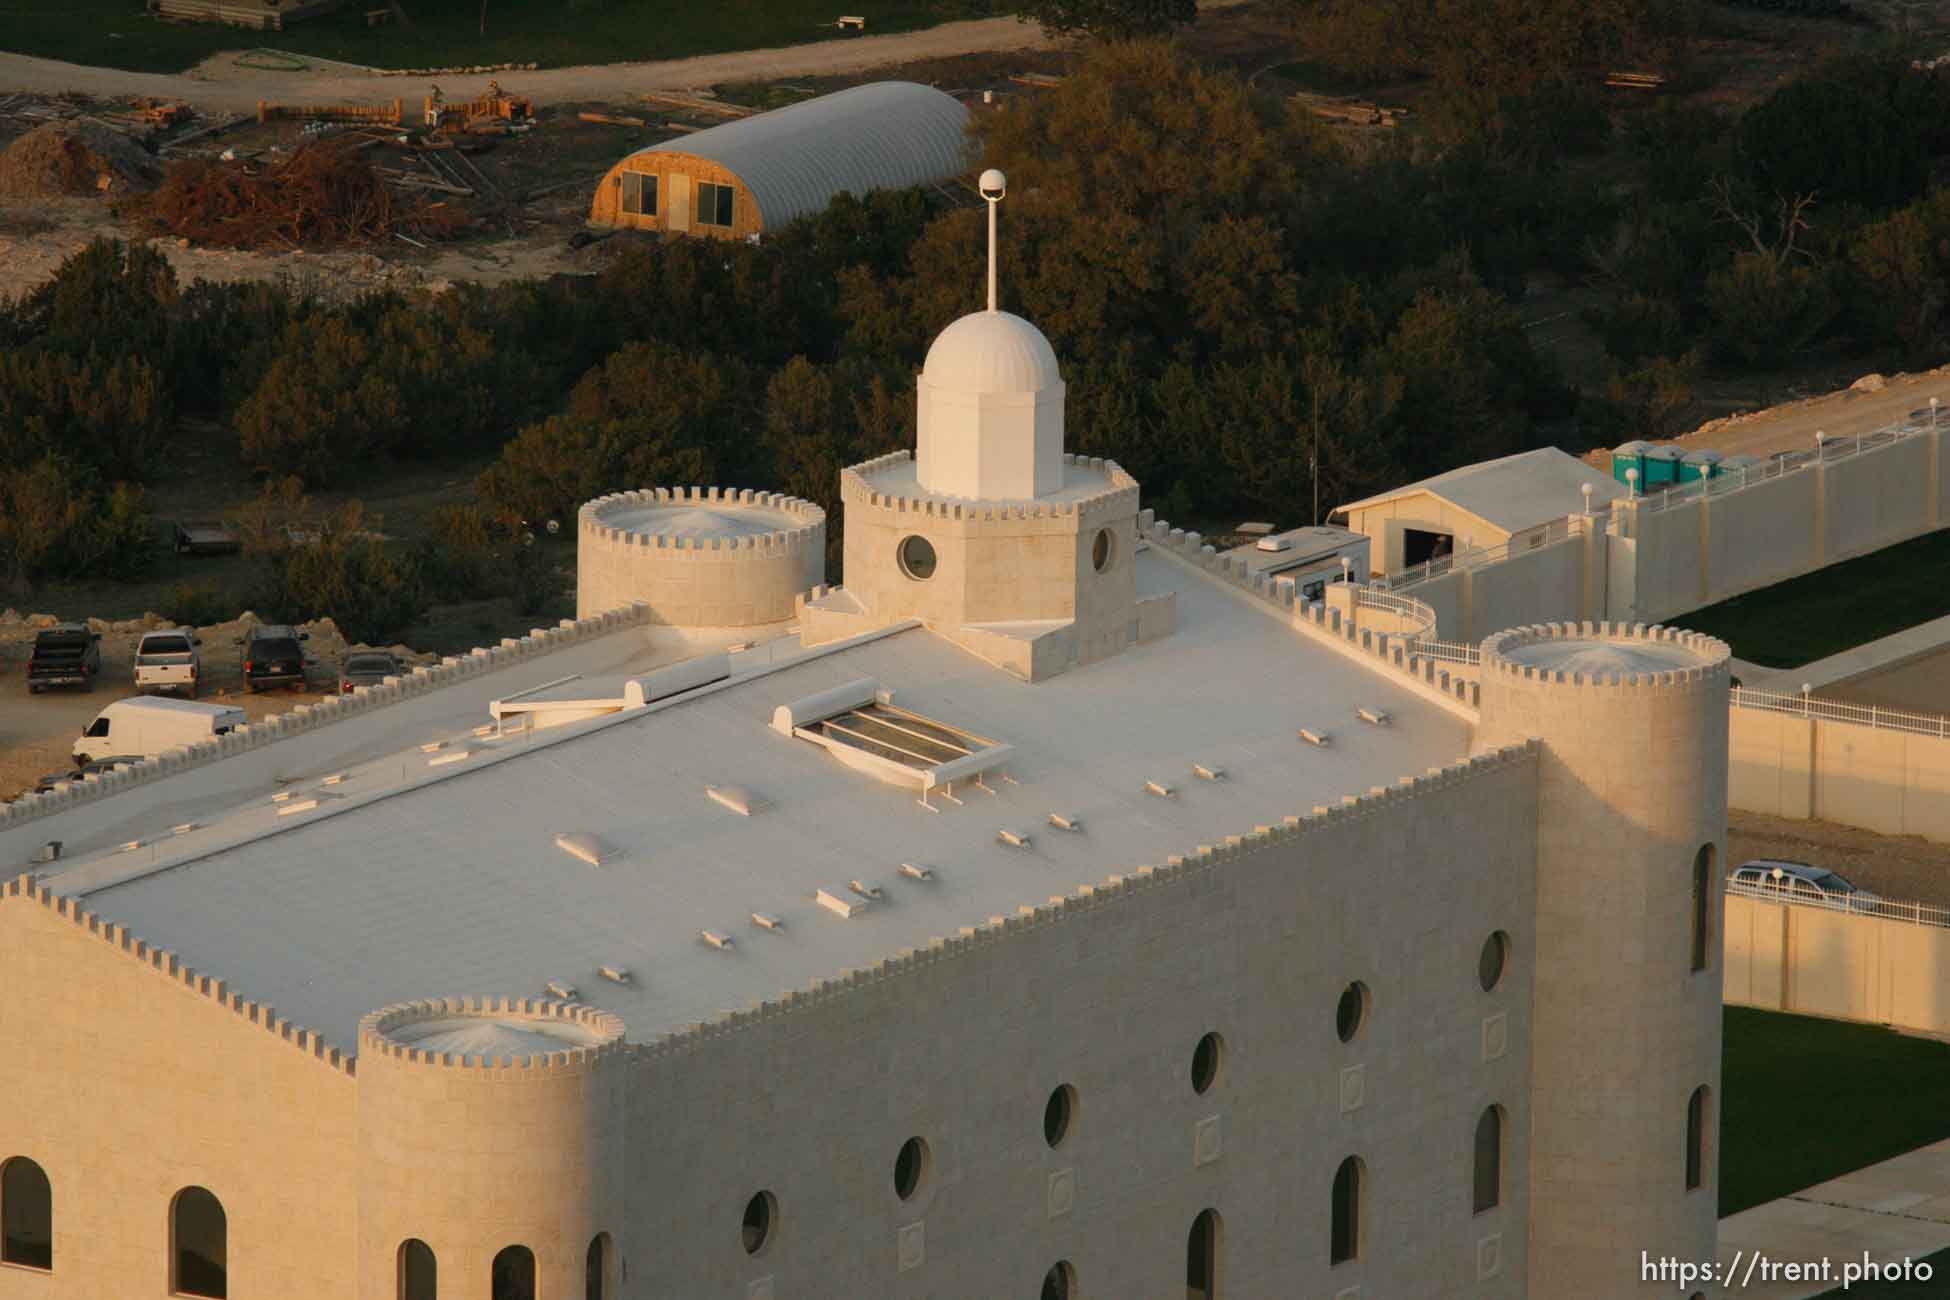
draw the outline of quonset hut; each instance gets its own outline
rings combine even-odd
[[[822,211],[838,194],[904,188],[954,176],[967,168],[967,108],[939,90],[909,82],[884,82],[860,86],[644,148],[624,158],[602,178],[589,213],[593,225],[741,238],[776,230],[799,216]]]

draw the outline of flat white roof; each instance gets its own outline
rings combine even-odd
[[[456,994],[543,996],[550,981],[576,988],[585,1002],[620,1015],[637,1042],[838,974],[1095,882],[1464,757],[1470,740],[1461,719],[1286,625],[1269,607],[1154,552],[1136,557],[1139,594],[1177,591],[1177,632],[1094,665],[1029,686],[915,626],[772,666],[735,655],[733,679],[635,712],[505,742],[451,731],[443,751],[398,750],[351,767],[342,786],[299,783],[290,802],[319,797],[317,808],[288,816],[259,790],[158,851],[189,858],[143,875],[142,850],[67,858],[46,884],[347,1047],[362,1014],[402,1000]],[[775,708],[864,678],[894,691],[896,704],[1015,747],[1007,769],[929,812],[906,786],[884,783],[769,725]],[[745,817],[707,797],[709,785],[757,790],[766,803]],[[596,867],[555,846],[562,832],[592,834],[604,848]],[[882,891],[851,917],[818,897],[861,902],[853,881]],[[1354,717],[1358,706],[1387,711],[1391,727],[1367,727]],[[1336,733],[1332,749],[1302,743],[1301,726]],[[628,985],[600,977],[602,966],[629,970]],[[933,869],[925,882],[902,873],[903,862]],[[1193,764],[1225,770],[1219,782],[1195,776]],[[778,930],[754,924],[753,912],[784,922]]]

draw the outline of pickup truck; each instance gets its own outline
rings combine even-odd
[[[135,652],[134,683],[139,692],[157,691],[180,692],[192,699],[197,695],[200,667],[199,640],[188,627],[179,627],[174,629],[148,632],[143,636]]]
[[[30,693],[37,694],[52,686],[77,685],[92,691],[95,677],[101,670],[100,638],[83,624],[65,623],[40,631],[36,637],[28,663],[27,676]]]

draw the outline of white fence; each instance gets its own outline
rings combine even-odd
[[[1700,497],[1718,497],[1824,463],[1838,462],[1912,438],[1932,433],[1936,420],[1935,407],[1913,411],[1906,420],[1869,433],[1823,438],[1817,449],[1777,453],[1762,464],[1736,468],[1705,479],[1670,485],[1655,493],[1647,492],[1638,497],[1639,509],[1652,514]]]
[[[1609,516],[1594,514],[1572,514],[1514,534],[1505,542],[1483,547],[1471,547],[1449,556],[1437,557],[1386,578],[1388,589],[1398,591],[1406,590],[1459,569],[1474,570],[1505,562],[1511,558],[1583,535],[1589,530],[1606,531],[1612,526]]]
[[[1784,891],[1769,884],[1749,884],[1728,878],[1725,889],[1728,894],[1774,903],[1945,928],[1950,928],[1950,908],[1914,901],[1898,901],[1864,897],[1860,895]]]
[[[1891,730],[1936,737],[1950,737],[1950,716],[1916,713],[1813,697],[1807,694],[1785,694],[1735,687],[1730,694],[1730,706],[1864,726],[1881,730]]]
[[[1384,590],[1368,587],[1358,587],[1353,595],[1357,609],[1365,609],[1392,616],[1401,621],[1400,636],[1413,643],[1418,643],[1433,635],[1436,627],[1436,619],[1432,611],[1420,601]]]

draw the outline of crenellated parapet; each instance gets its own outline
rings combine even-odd
[[[849,522],[871,515],[896,521],[921,519],[958,525],[1003,524],[1031,521],[1064,521],[1066,529],[1086,530],[1127,518],[1137,511],[1139,483],[1113,460],[1063,453],[1066,471],[1076,470],[1078,477],[1101,475],[1105,482],[1100,489],[1055,498],[1014,501],[974,501],[930,495],[911,482],[907,469],[913,461],[913,453],[901,450],[848,468],[841,473],[841,491]],[[897,476],[904,486],[896,487],[885,480]]]
[[[1508,629],[1486,638],[1480,650],[1484,672],[1535,683],[1671,691],[1729,682],[1731,647],[1718,638],[1669,626],[1588,621],[1540,624]]]
[[[827,517],[821,507],[799,498],[756,490],[692,486],[651,488],[606,495],[582,505],[578,517],[578,611],[584,615],[641,602],[651,623],[688,627],[745,627],[789,620],[795,599],[824,577]]]
[[[380,1057],[410,1065],[476,1070],[500,1070],[550,1073],[585,1072],[624,1052],[624,1022],[618,1016],[588,1006],[555,1000],[505,997],[456,997],[420,1000],[392,1005],[365,1015],[358,1032],[361,1056]],[[512,1030],[526,1039],[558,1041],[563,1045],[540,1050],[495,1052],[457,1052],[420,1046],[424,1035],[469,1027],[470,1022]]]
[[[25,874],[0,885],[0,906],[37,904],[158,975],[229,1011],[244,1023],[301,1052],[334,1071],[350,1077],[356,1070],[355,1059],[314,1031],[277,1015],[275,1008],[246,998],[221,978],[197,971],[182,962],[174,952],[151,945],[128,930],[82,907],[78,901],[45,888],[32,874]]]

